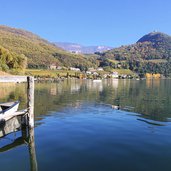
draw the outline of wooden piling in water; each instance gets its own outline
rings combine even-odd
[[[27,79],[27,100],[28,116],[28,124],[29,128],[34,128],[34,77],[28,76]]]

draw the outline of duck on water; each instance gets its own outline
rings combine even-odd
[[[120,110],[120,106],[118,105],[112,105],[112,109]]]

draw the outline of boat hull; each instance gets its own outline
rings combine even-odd
[[[5,116],[10,115],[14,113],[18,110],[19,104],[19,102],[17,101],[15,102],[1,103],[0,106],[1,111],[0,112],[0,116],[3,116],[1,115]]]

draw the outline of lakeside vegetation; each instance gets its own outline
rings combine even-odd
[[[11,52],[10,51],[6,49],[1,46],[0,47],[0,70],[5,71],[9,71],[9,70],[16,73],[19,71],[19,72],[23,71],[26,67],[27,62],[27,58],[23,54],[19,55],[15,53]]]
[[[122,46],[102,53],[97,52],[94,54],[85,54],[87,55],[69,53],[62,49],[32,33],[24,30],[12,28],[5,26],[0,26],[0,70],[8,72],[14,74],[23,74],[26,67],[34,70],[27,70],[25,74],[30,74],[35,76],[46,77],[62,77],[67,74],[67,76],[74,76],[75,72],[68,71],[70,67],[74,67],[80,69],[83,75],[90,68],[96,68],[100,67],[104,69],[105,72],[109,73],[114,72],[118,72],[118,74],[134,75],[138,75],[141,77],[145,77],[146,73],[156,74],[160,74],[166,77],[171,77],[171,36],[158,32],[153,32],[144,36],[140,39],[134,44],[126,46]],[[66,68],[66,71],[50,71],[49,69],[52,65],[56,67],[62,67]],[[78,77],[78,74],[75,76]]]
[[[65,77],[69,76],[69,75],[74,77],[75,75],[76,77],[76,72],[67,70],[58,70],[60,71],[56,70],[47,70],[43,69],[45,70],[39,69],[26,69],[26,70],[25,74],[28,75],[30,75],[35,77],[46,78],[52,78]],[[81,74],[81,72],[77,72],[77,74]]]
[[[68,70],[57,70],[33,69],[26,69],[26,70],[25,74],[28,75],[36,77],[34,78],[42,79],[55,78],[53,79],[66,78],[74,78],[85,79],[83,78],[91,79],[95,79],[100,78],[98,79],[107,78],[112,78],[112,73],[116,73],[118,74],[118,78],[122,78],[124,75],[125,79],[128,75],[129,77],[127,78],[137,78],[137,74],[128,69],[113,69],[113,70],[109,72],[110,71],[97,71],[90,73],[92,74],[88,74],[85,72]],[[97,74],[94,74],[95,73]]]

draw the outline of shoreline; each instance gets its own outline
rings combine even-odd
[[[0,75],[0,83],[23,83],[27,82],[27,76],[10,75]],[[42,77],[36,78],[35,76],[35,79],[34,77],[35,81],[40,82],[57,82],[64,81],[66,79],[78,79],[82,80],[80,78],[70,77],[69,78],[65,77],[59,78],[50,78],[52,77],[40,78]],[[131,80],[145,80],[143,79],[152,80],[156,80],[167,79],[171,79],[171,78],[162,78],[158,79],[152,78],[134,79],[134,78]],[[100,81],[104,79],[89,79],[94,81],[97,82],[95,81]],[[115,79],[119,80],[124,78],[106,78],[109,79]]]
[[[27,76],[15,76],[7,75],[5,76],[1,75],[0,78],[0,83],[18,83],[27,82]]]

